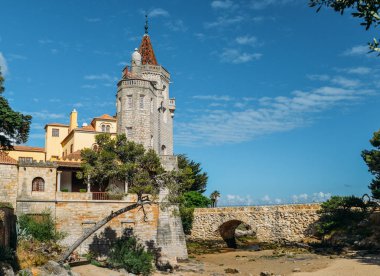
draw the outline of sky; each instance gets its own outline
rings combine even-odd
[[[380,127],[379,89],[380,85],[380,57],[368,53],[367,43],[377,35],[373,30],[365,31],[358,20],[351,17],[349,11],[342,16],[324,8],[318,13],[303,0],[223,0],[207,1],[203,0],[183,1],[74,0],[56,1],[0,0],[0,63],[5,80],[6,96],[13,109],[34,116],[28,146],[44,146],[44,124],[53,122],[68,123],[70,111],[74,108],[78,110],[79,123],[89,123],[93,117],[106,113],[114,116],[116,87],[124,66],[129,63],[133,49],[139,46],[144,30],[145,13],[149,13],[149,33],[158,62],[171,73],[170,96],[176,98],[174,137],[175,154],[184,153],[190,158],[200,163],[209,176],[207,195],[217,189],[221,194],[220,205],[243,205],[297,203],[323,201],[333,195],[361,195],[367,192],[371,177],[360,155],[362,150],[370,148],[369,140]]]

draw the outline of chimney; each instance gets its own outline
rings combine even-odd
[[[73,109],[71,113],[70,114],[70,121],[69,134],[74,128],[75,130],[78,126],[78,114],[76,110],[77,109]]]

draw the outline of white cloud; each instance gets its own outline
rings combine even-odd
[[[250,7],[255,10],[259,10],[267,8],[268,6],[275,5],[282,5],[286,4],[295,3],[298,1],[296,0],[251,0],[251,2]]]
[[[8,67],[7,62],[3,54],[2,53],[1,51],[0,53],[0,68],[1,72],[3,75],[3,76],[7,75],[8,71]]]
[[[45,139],[45,134],[43,133],[32,133],[34,134],[30,134],[29,137],[29,138],[34,139]]]
[[[369,74],[371,72],[371,68],[365,67],[356,67],[354,68],[349,68],[345,69],[346,72],[350,74],[354,74],[363,75]]]
[[[222,96],[214,95],[196,95],[192,97],[193,99],[204,100],[222,101],[230,101],[234,99],[229,96],[223,95]]]
[[[50,44],[54,42],[50,39],[39,39],[38,42],[39,43],[43,45],[46,44]]]
[[[15,54],[9,54],[8,56],[10,61],[11,60],[25,60],[28,58],[26,57],[21,55]]]
[[[179,19],[178,20],[172,21],[168,21],[165,25],[172,31],[178,31],[183,32],[187,31],[187,28],[184,23],[183,20]]]
[[[100,22],[102,20],[99,18],[85,18],[86,23],[87,22],[92,23]]]
[[[148,13],[149,17],[154,18],[152,17],[157,17],[161,16],[165,17],[169,16],[169,12],[161,8],[156,8],[152,10]]]
[[[208,22],[204,23],[204,27],[206,28],[223,27],[224,27],[242,22],[244,19],[244,17],[240,16],[237,16],[233,17],[218,17],[216,21],[212,22]]]
[[[253,60],[257,60],[261,58],[263,54],[257,53],[252,53],[240,52],[239,50],[233,49],[224,49],[224,51],[220,54],[220,58],[222,62],[237,64],[249,62]]]
[[[331,193],[317,192],[319,193],[313,193],[312,198],[312,202],[322,202],[327,200],[331,197]]]
[[[250,195],[247,195],[243,196],[231,194],[228,194],[225,196],[222,195],[219,201],[219,206],[249,206],[254,204],[254,201]]]
[[[368,53],[369,51],[369,50],[368,46],[362,45],[358,45],[344,51],[343,54],[345,56],[353,56],[364,55]]]
[[[304,203],[308,202],[308,200],[309,196],[305,193],[302,194],[297,195],[293,195],[292,198],[292,203]]]
[[[265,203],[271,203],[271,198],[267,195],[265,195],[262,199],[261,197],[261,201]]]
[[[257,44],[257,38],[255,36],[251,36],[247,35],[245,36],[240,36],[235,39],[236,42],[240,45],[245,45],[256,46]]]
[[[211,2],[211,7],[215,9],[227,9],[232,7],[233,6],[233,2],[229,0],[222,1],[218,0],[216,0]]]
[[[347,88],[351,88],[359,86],[361,84],[359,80],[355,80],[349,79],[341,76],[337,76],[331,79],[331,81],[332,83],[340,85]]]
[[[40,112],[22,112],[22,113],[30,115],[34,118],[32,119],[58,119],[65,118],[65,115],[60,113],[53,113],[46,110],[44,110]]]
[[[331,78],[327,75],[323,74],[311,74],[307,75],[307,78],[314,81],[316,80],[319,81],[327,81]]]
[[[264,97],[258,100],[258,103],[253,103],[255,106],[250,105],[242,109],[235,109],[231,103],[228,109],[204,110],[185,122],[178,122],[176,125],[176,141],[183,145],[217,145],[243,142],[252,140],[259,136],[280,132],[288,131],[293,129],[302,127],[311,123],[313,119],[313,114],[327,110],[339,105],[355,102],[363,97],[374,93],[373,90],[340,88],[336,87],[325,86],[308,91],[293,91],[290,96]],[[208,100],[213,100],[211,96]]]
[[[94,75],[88,75],[84,76],[84,79],[87,80],[101,80],[113,82],[113,81],[117,81],[117,78],[115,77],[113,77],[107,74],[103,73],[104,74]]]
[[[93,84],[94,85],[84,84],[86,85],[82,85],[81,88],[88,89],[93,89],[97,88],[97,85]]]

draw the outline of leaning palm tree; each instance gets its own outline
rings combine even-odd
[[[220,192],[216,190],[210,194],[210,198],[212,203],[212,207],[217,207],[217,202],[220,197]]]

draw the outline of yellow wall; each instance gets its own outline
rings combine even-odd
[[[45,153],[43,152],[24,151],[19,151],[13,150],[8,152],[9,154],[9,156],[18,161],[19,157],[30,157],[34,159],[32,160],[41,161],[45,161]]]
[[[47,125],[45,129],[45,142],[46,160],[50,160],[52,156],[58,156],[60,159],[62,156],[62,147],[61,143],[64,138],[68,135],[68,127],[59,126]],[[53,137],[52,134],[52,128],[59,129],[59,137]]]
[[[95,123],[95,127],[96,131],[101,132],[102,132],[102,126],[103,124],[108,125],[110,125],[110,133],[116,133],[117,131],[116,126],[116,122],[114,121],[110,121],[98,119],[96,119]]]

